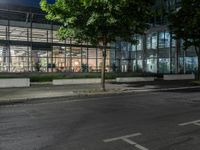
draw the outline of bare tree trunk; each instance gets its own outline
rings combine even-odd
[[[102,66],[101,70],[102,68],[101,75],[101,85],[102,91],[106,91],[105,84],[105,74],[106,60],[106,45],[104,45],[102,52]]]
[[[101,75],[101,85],[102,91],[106,91],[105,84],[105,75],[106,61],[106,51],[107,43],[106,36],[104,36],[103,41],[102,57],[102,66],[101,70],[102,68]]]
[[[200,78],[200,54],[198,52],[198,68],[197,75],[196,79],[199,80]]]
[[[199,49],[195,44],[195,49],[198,60],[198,68],[196,78],[196,80],[199,80],[200,78],[200,53]],[[195,39],[194,42],[196,43]],[[200,47],[200,46],[199,45],[199,47]]]

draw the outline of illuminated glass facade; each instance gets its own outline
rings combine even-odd
[[[100,50],[94,47],[87,43],[78,44],[72,39],[67,39],[64,41],[59,40],[56,30],[60,27],[59,26],[45,20],[43,15],[39,13],[33,13],[22,11],[4,10],[0,10],[0,72],[37,72],[35,71],[44,72],[99,72],[102,62],[102,55]],[[108,47],[107,52],[107,60],[106,69],[108,72],[111,71],[110,57],[110,47]]]
[[[59,27],[59,26],[47,21],[41,12],[33,11],[18,10],[18,11],[10,9],[0,9],[0,72],[101,72],[102,56],[101,50],[85,42],[78,44],[72,39],[67,39],[64,41],[60,41],[56,31]],[[107,49],[106,72],[147,72],[164,74],[167,73],[190,73],[197,70],[197,58],[194,49],[186,51],[183,50],[181,41],[175,41],[165,26],[165,19],[159,18],[161,19],[155,18],[154,24],[150,30],[144,35],[139,35],[135,37],[138,41],[138,45],[132,45],[129,43],[118,41],[109,45]],[[167,1],[163,1],[167,10],[172,10],[177,8],[180,2],[179,0],[169,0]]]

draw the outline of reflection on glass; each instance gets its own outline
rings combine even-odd
[[[138,36],[137,39],[138,40],[137,49],[138,51],[143,49],[143,47],[142,36]]]
[[[163,73],[162,74],[166,73],[170,73],[170,62],[169,58],[160,58],[159,61],[159,73]]]
[[[152,42],[151,38],[151,34],[149,34],[148,33],[146,42],[147,48],[147,49],[151,49],[152,45],[151,47]]]
[[[0,39],[2,40],[6,40],[6,26],[0,26]]]
[[[29,39],[28,40],[28,35],[30,35],[30,29],[18,27],[10,27],[10,40],[24,41],[28,41]]]
[[[159,48],[164,48],[165,46],[165,33],[164,32],[160,32],[159,35]]]
[[[152,49],[157,49],[157,33],[153,33],[152,36]]]
[[[31,61],[32,60],[31,64],[33,69],[33,71],[38,72],[47,72],[47,56],[48,52],[47,51],[37,50],[32,50],[31,57],[32,57]]]
[[[53,43],[65,43],[65,41],[60,39],[58,35],[58,32],[57,31],[53,31]]]
[[[48,30],[40,29],[32,29],[32,41],[35,42],[47,42],[47,41],[48,35],[47,37]]]
[[[157,73],[157,59],[155,58],[151,58],[153,59],[147,59],[146,64],[146,72]]]
[[[170,42],[171,36],[169,32],[165,32],[165,48],[170,48]]]

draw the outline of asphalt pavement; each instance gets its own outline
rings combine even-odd
[[[191,89],[177,90],[161,92],[146,92],[116,95],[107,95],[95,97],[71,98],[61,97],[63,98],[54,98],[50,101],[27,103],[12,105],[4,105],[0,106],[0,150],[199,150],[200,148],[200,89],[196,88],[195,90]]]

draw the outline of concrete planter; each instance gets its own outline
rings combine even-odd
[[[30,87],[30,79],[28,78],[10,78],[12,79],[7,78],[5,79],[0,79],[0,88],[6,88],[21,87]]]
[[[190,80],[195,79],[195,75],[193,74],[176,74],[172,75],[164,75],[163,78],[165,80]]]
[[[127,82],[141,82],[150,81],[154,81],[155,79],[155,77],[121,77],[123,78],[119,77],[121,78],[116,78],[116,82],[120,83]]]
[[[77,84],[93,84],[97,83],[95,84],[101,83],[101,79],[97,78],[93,78],[89,79],[59,79],[53,80],[53,85],[62,85]]]

